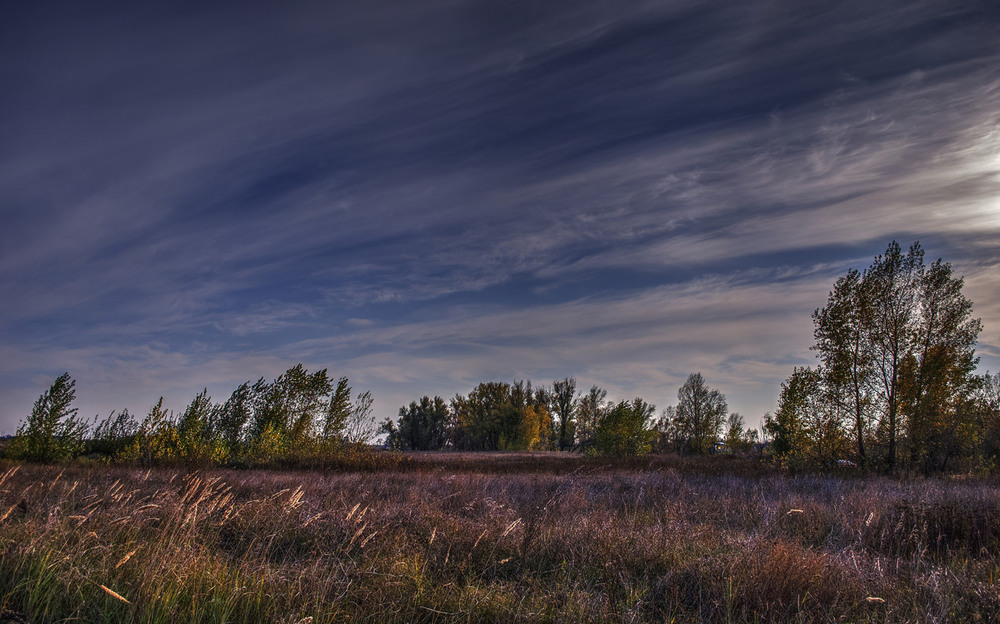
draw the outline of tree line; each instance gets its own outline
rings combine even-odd
[[[65,460],[84,454],[120,462],[157,463],[267,464],[294,461],[318,461],[360,450],[375,432],[371,392],[353,393],[346,376],[334,381],[325,369],[311,373],[300,363],[270,382],[262,378],[240,384],[224,402],[213,402],[206,389],[196,395],[179,415],[165,410],[162,396],[141,420],[126,409],[90,423],[79,417],[77,409],[70,406],[75,398],[75,381],[65,372],[38,399],[4,453],[10,459],[43,462]]]
[[[755,431],[747,430],[740,414],[729,414],[725,396],[717,390],[708,388],[702,375],[694,372],[678,391],[678,404],[666,409],[658,420],[655,416],[655,406],[640,397],[616,402],[607,400],[607,390],[595,385],[585,393],[578,393],[576,379],[572,377],[554,381],[551,386],[536,386],[529,380],[479,383],[468,395],[457,395],[448,402],[439,396],[426,396],[401,408],[397,420],[386,419],[380,426],[389,447],[402,450],[434,450],[449,449],[475,451],[520,450],[556,450],[620,456],[645,454],[654,451],[674,451],[684,453],[709,453],[723,446],[731,450],[748,450],[759,440]]]
[[[41,396],[6,450],[6,457],[34,461],[52,461],[89,453],[123,461],[155,462],[170,461],[255,464],[335,456],[384,434],[387,447],[399,450],[454,450],[477,451],[530,450],[572,451],[608,455],[639,455],[655,451],[690,454],[754,452],[793,468],[856,465],[890,472],[900,468],[942,472],[962,460],[990,470],[1000,458],[1000,374],[976,374],[975,345],[982,327],[950,264],[940,260],[926,266],[922,248],[915,242],[906,253],[895,241],[863,271],[853,269],[836,281],[826,303],[812,314],[818,366],[796,367],[782,386],[776,412],[765,415],[761,432],[747,428],[740,413],[730,413],[724,394],[708,386],[701,373],[693,373],[677,391],[677,402],[655,417],[655,406],[640,398],[609,402],[607,390],[595,385],[581,393],[573,376],[554,381],[550,387],[527,380],[479,383],[471,392],[448,399],[425,396],[399,409],[398,418],[375,427],[371,392],[353,393],[345,376],[334,382],[325,369],[311,373],[299,363],[271,382],[260,379],[240,385],[225,402],[216,403],[202,390],[178,416],[167,412],[160,401],[140,420],[125,410],[89,425],[71,407],[76,383],[65,373]]]

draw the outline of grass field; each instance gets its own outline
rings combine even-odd
[[[21,466],[3,465],[0,476],[0,622],[462,622],[466,621],[585,622],[991,622],[1000,609],[1000,493],[995,482],[963,479],[904,482],[880,477],[788,476],[751,463],[650,458],[623,463],[553,454],[469,455],[426,454],[380,472],[294,472]]]

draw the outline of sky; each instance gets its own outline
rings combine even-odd
[[[978,347],[983,372],[1000,368],[1000,5],[992,1],[615,0],[489,1],[483,0],[110,3],[99,1],[10,3],[0,21],[0,433],[13,433],[41,392],[63,371],[76,378],[79,415],[89,418],[125,408],[142,416],[159,397],[178,412],[204,387],[219,402],[244,380],[275,377],[296,363],[349,378],[356,391],[372,390],[379,421],[421,396],[465,394],[481,381],[531,378],[537,385],[573,375],[582,391],[597,383],[615,400],[640,396],[664,409],[690,373],[700,372],[752,426],[775,407],[781,383],[795,366],[815,364],[811,315],[848,268],[864,268],[894,239],[952,263],[984,326]]]

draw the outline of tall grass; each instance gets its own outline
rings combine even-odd
[[[919,622],[988,621],[1000,611],[1000,493],[992,482],[926,481],[907,483],[880,478],[790,477],[783,475],[707,474],[678,466],[582,463],[569,473],[553,468],[545,458],[536,472],[521,464],[503,475],[473,470],[469,460],[451,458],[452,464],[419,457],[406,471],[362,473],[296,472],[16,466],[0,468],[0,613],[16,614],[33,623],[62,621],[209,622],[473,621],[576,622]]]

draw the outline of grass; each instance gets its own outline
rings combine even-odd
[[[153,469],[3,465],[0,469],[0,610],[0,622],[451,622],[521,621],[528,622],[911,622],[991,621],[1000,610],[1000,492],[994,482],[977,480],[898,481],[880,477],[789,476],[736,462],[689,462],[664,457],[620,462],[552,454],[464,455],[416,455],[395,470],[348,472]]]

